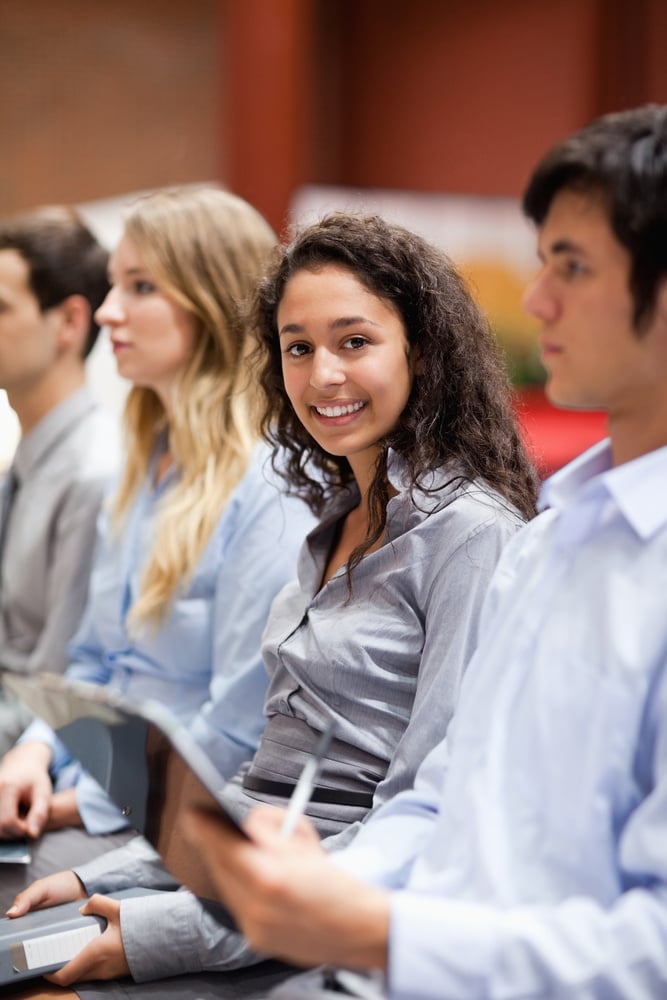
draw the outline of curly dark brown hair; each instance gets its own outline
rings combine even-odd
[[[523,445],[512,403],[510,383],[496,343],[485,318],[455,266],[444,253],[409,230],[378,217],[336,212],[299,231],[289,245],[278,249],[255,295],[253,323],[258,343],[253,356],[262,395],[262,432],[281,459],[277,466],[293,493],[299,494],[318,515],[330,499],[355,479],[347,459],[326,453],[301,425],[285,391],[276,316],[288,280],[300,270],[316,271],[330,264],[347,269],[372,293],[392,304],[403,320],[409,343],[422,362],[398,425],[383,441],[368,499],[369,533],[348,562],[350,571],[384,531],[388,498],[387,455],[391,447],[404,461],[411,490],[424,489],[426,475],[449,464],[453,472],[448,485],[482,480],[528,518],[534,515],[538,477]]]

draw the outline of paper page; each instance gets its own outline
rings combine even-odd
[[[28,940],[23,942],[27,969],[42,968],[55,965],[68,961],[73,957],[88,943],[101,934],[102,929],[96,920],[87,925],[68,931],[59,932]]]

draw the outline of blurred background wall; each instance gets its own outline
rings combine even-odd
[[[220,114],[220,4],[215,0],[114,0],[110,4],[83,0],[0,0],[0,213],[48,202],[78,202],[118,195],[122,192],[220,175],[223,126]]]
[[[295,190],[305,183],[502,195],[519,195],[530,165],[552,141],[600,113],[649,100],[667,101],[667,4],[662,0],[139,0],[92,3],[88,0],[0,0],[0,213],[49,201],[85,201],[176,182],[219,179],[250,199],[280,228]]]
[[[667,3],[663,0],[138,0],[0,0],[0,214],[51,202],[93,203],[126,198],[129,192],[178,183],[216,180],[252,201],[282,233],[303,190],[391,191],[425,197],[447,195],[516,200],[536,159],[555,140],[599,114],[648,101],[667,102]]]

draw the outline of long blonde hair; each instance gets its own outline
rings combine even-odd
[[[166,493],[157,517],[152,547],[143,574],[140,592],[130,612],[130,625],[160,624],[176,592],[189,581],[231,493],[244,475],[258,435],[253,392],[247,378],[246,360],[249,348],[244,312],[247,302],[277,236],[256,209],[238,197],[215,188],[182,188],[154,193],[137,201],[125,219],[124,231],[164,293],[194,316],[198,324],[194,349],[179,378],[169,419],[157,394],[150,388],[135,386],[129,391],[124,416],[128,458],[113,508],[113,527],[121,529],[136,495],[146,478],[159,434],[168,428],[169,449],[180,474],[175,486]]]

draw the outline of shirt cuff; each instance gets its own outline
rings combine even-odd
[[[488,907],[409,892],[395,892],[391,894],[389,948],[389,995],[392,1000],[435,1000],[442,997],[455,997],[459,1000],[476,1000],[480,995],[481,984],[486,983],[495,965],[500,944],[496,916]]]
[[[161,894],[122,900],[120,910],[121,933],[127,962],[135,983],[202,971],[192,917],[192,899],[187,892],[175,891]]]
[[[369,844],[363,846],[354,844],[342,850],[332,850],[329,856],[331,863],[341,870],[365,883],[388,889],[405,885],[405,873],[401,870],[397,872],[388,872],[383,852]],[[327,846],[326,841],[323,846]]]
[[[52,728],[41,719],[34,719],[24,731],[17,741],[17,745],[33,741],[41,743],[51,748],[52,754],[50,769],[52,773],[56,773],[63,766],[71,760],[71,756],[63,744],[58,738]]]
[[[202,971],[228,971],[249,966],[260,960],[241,935],[223,926],[205,910],[199,900],[186,890],[181,890],[122,900],[120,910],[121,933],[128,965],[135,981],[140,982]]]
[[[76,784],[76,800],[79,814],[87,832],[94,835],[104,834],[116,832],[126,828],[130,825],[127,819],[95,780],[85,772],[82,772]]]
[[[179,887],[177,883],[162,866],[159,856],[143,837],[137,836],[126,844],[103,854],[87,862],[72,869],[84,885],[86,891],[90,896],[94,893],[108,893],[131,888],[153,888],[165,890]]]

